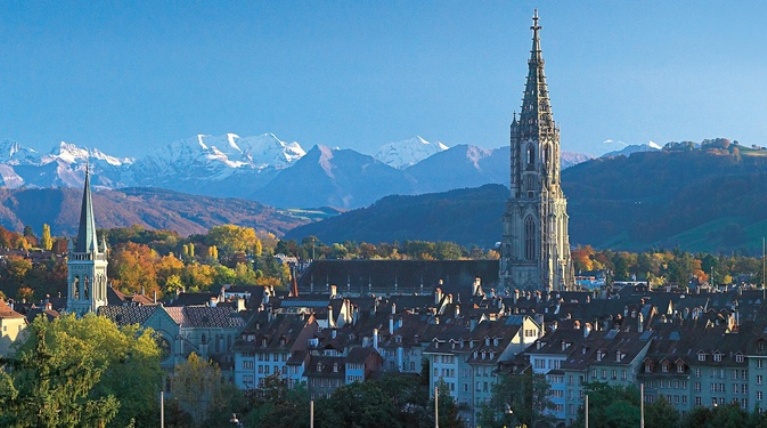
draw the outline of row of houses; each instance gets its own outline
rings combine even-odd
[[[481,405],[492,397],[493,386],[504,373],[532,372],[544,376],[550,385],[550,419],[563,427],[575,420],[582,409],[586,383],[597,381],[619,386],[644,384],[644,401],[651,404],[663,397],[681,412],[690,412],[694,407],[736,403],[745,410],[765,409],[767,337],[762,291],[737,289],[724,293],[685,294],[673,291],[651,291],[642,286],[624,287],[619,293],[589,292],[484,292],[480,280],[426,287],[429,292],[402,294],[391,292],[385,295],[344,294],[331,285],[326,293],[279,296],[273,290],[256,287],[229,287],[217,293],[188,293],[162,304],[146,297],[128,296],[109,289],[109,303],[97,312],[119,324],[137,324],[154,329],[164,353],[163,367],[170,370],[193,353],[217,361],[228,378],[244,391],[256,388],[270,376],[277,376],[291,385],[305,383],[312,397],[330,396],[341,385],[368,380],[389,372],[417,374],[428,373],[430,386],[445,387],[458,403],[469,426],[477,423]],[[54,316],[61,299],[53,298],[28,307],[0,305],[1,346],[8,347],[25,323],[24,314]]]

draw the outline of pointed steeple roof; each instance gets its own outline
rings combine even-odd
[[[89,166],[86,169],[84,184],[84,191],[80,219],[78,234],[75,250],[77,252],[98,252],[98,245],[92,199],[90,187]]]
[[[522,137],[536,137],[543,133],[554,132],[555,128],[544,69],[544,61],[541,50],[539,33],[542,28],[538,23],[539,18],[536,8],[531,29],[533,33],[531,56],[528,62],[529,68],[519,121]]]

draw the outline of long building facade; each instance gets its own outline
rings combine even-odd
[[[574,277],[570,251],[566,201],[561,187],[560,162],[560,131],[554,122],[544,70],[544,62],[540,44],[537,10],[532,20],[533,41],[528,74],[520,116],[514,115],[510,130],[511,159],[510,196],[503,219],[503,233],[499,274],[501,287],[506,289],[545,290],[568,290],[574,286]]]

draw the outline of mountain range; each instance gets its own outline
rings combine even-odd
[[[298,142],[284,142],[271,133],[242,138],[232,133],[221,136],[200,135],[157,148],[139,159],[110,156],[97,149],[90,149],[63,142],[44,155],[11,140],[0,141],[0,186],[11,189],[24,188],[81,187],[86,166],[90,167],[92,185],[114,189],[137,187],[161,188],[189,194],[247,199],[282,208],[331,206],[340,209],[361,208],[389,194],[420,194],[508,181],[509,148],[488,149],[469,145],[447,146],[440,142],[432,143],[420,137],[383,145],[373,157],[353,150],[316,145],[306,152]],[[589,155],[562,153],[563,168],[591,159]]]
[[[629,156],[609,156],[582,163],[562,172],[562,186],[568,201],[570,244],[634,251],[652,248],[678,248],[689,251],[726,252],[760,255],[762,238],[767,235],[767,150],[757,147],[742,147],[723,138],[700,143],[667,143],[662,150],[637,151]],[[481,187],[413,196],[388,196],[367,207],[290,230],[284,238],[298,240],[312,234],[324,242],[362,241],[375,243],[410,240],[453,241],[468,246],[492,247],[499,239],[502,228],[501,219],[509,193],[506,187],[499,185],[486,185]]]

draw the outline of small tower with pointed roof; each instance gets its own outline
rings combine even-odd
[[[76,242],[70,241],[68,249],[68,258],[67,262],[68,276],[67,311],[81,316],[89,312],[96,312],[98,308],[107,304],[107,266],[106,243],[103,236],[101,242],[98,241],[90,186],[89,167],[85,171],[84,189],[78,233]]]
[[[560,184],[560,138],[559,129],[554,122],[545,74],[539,34],[542,27],[538,25],[538,15],[536,9],[531,29],[533,33],[531,54],[528,64],[528,73],[520,115],[514,115],[510,130],[511,166],[510,186],[511,192],[503,219],[503,238],[501,243],[500,276],[501,285],[507,289],[550,290],[568,290],[574,286],[574,278],[570,250],[566,201]]]

